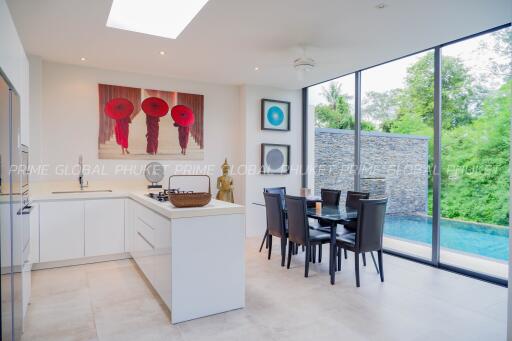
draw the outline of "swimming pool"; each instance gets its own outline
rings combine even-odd
[[[449,220],[445,219],[441,219],[441,247],[453,250],[503,261],[509,260],[509,242],[508,229],[505,227],[501,227]],[[387,236],[431,245],[432,241],[432,217],[409,215],[387,215],[386,217],[384,234]]]

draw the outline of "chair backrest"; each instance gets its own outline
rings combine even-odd
[[[285,227],[285,222],[282,201],[279,193],[264,193],[265,205],[266,210],[267,228],[269,233],[274,236],[282,238],[286,236]]]
[[[287,211],[288,229],[288,236],[289,240],[295,243],[303,245],[307,245],[309,238],[309,225],[307,217],[306,204],[306,198],[286,195],[285,198]]]
[[[339,205],[341,194],[341,190],[323,189],[322,187],[321,192],[322,205],[327,206],[334,207],[338,207]]]
[[[285,203],[286,187],[275,187],[273,188],[264,188],[263,191],[265,193],[270,193],[279,194],[281,198],[282,204],[284,207]]]
[[[377,250],[381,250],[382,248],[383,235],[386,209],[388,198],[384,198],[382,199],[361,199],[358,210],[358,216],[355,248],[360,252],[365,252]]]
[[[366,192],[347,191],[346,201],[345,205],[349,208],[357,209],[359,206],[359,200],[362,199],[369,199],[370,194]]]

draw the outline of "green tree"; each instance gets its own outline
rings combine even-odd
[[[512,79],[512,65],[511,61],[512,51],[512,28],[508,26],[508,28],[496,31],[490,34],[493,39],[487,39],[480,45],[480,51],[484,51],[491,49],[496,53],[491,56],[489,61],[490,69],[489,71],[492,76],[498,77],[505,81]]]
[[[442,216],[480,222],[508,225],[509,215],[508,211],[509,171],[510,129],[510,118],[512,79],[483,101],[483,114],[469,125],[442,132],[442,180],[443,188],[441,200]]]
[[[471,122],[473,116],[468,112],[475,98],[472,86],[472,78],[464,64],[459,59],[447,56],[443,56],[442,61],[441,74],[442,90],[443,119],[442,122],[443,128],[450,129]],[[406,88],[399,112],[401,114],[413,113],[420,116],[424,122],[433,127],[434,95],[434,52],[429,52],[414,64],[407,69],[406,84]]]
[[[383,130],[385,122],[391,121],[397,117],[397,111],[399,107],[402,94],[402,89],[393,89],[384,92],[368,91],[365,95],[362,105],[362,110],[365,117],[369,117],[369,120]]]
[[[333,110],[337,110],[338,101],[340,97],[345,97],[346,101],[350,99],[350,97],[342,93],[342,90],[341,83],[335,82],[334,81],[328,83],[327,87],[323,86],[322,89],[321,93],[329,105]]]
[[[319,127],[333,128],[340,129],[354,129],[354,120],[350,108],[349,104],[344,96],[340,96],[336,99],[336,103],[333,109],[333,104],[320,104],[315,107],[316,125]]]
[[[322,87],[322,91],[321,93],[327,103],[318,105],[315,108],[316,125],[319,127],[342,129],[353,129],[354,125],[354,121],[351,109],[349,104],[350,96],[343,94],[341,84],[337,82],[330,82],[326,87]]]

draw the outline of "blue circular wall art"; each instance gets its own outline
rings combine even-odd
[[[278,149],[273,149],[269,150],[266,156],[266,164],[272,169],[277,170],[281,168],[284,164],[285,156],[284,156],[282,151]]]
[[[281,108],[280,108],[276,106],[273,106],[268,109],[267,114],[267,118],[268,122],[274,126],[278,126],[282,124],[284,120],[284,114]]]
[[[262,99],[261,106],[261,130],[290,131],[290,102],[278,100]]]

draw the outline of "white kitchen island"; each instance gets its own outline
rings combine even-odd
[[[56,266],[87,263],[104,260],[132,257],[150,284],[171,312],[171,322],[176,323],[245,307],[245,214],[243,206],[214,200],[204,207],[194,208],[177,208],[168,202],[162,203],[148,197],[140,191],[99,192],[54,194],[45,191],[33,194],[34,205],[38,206],[37,226],[30,226],[33,233],[32,241],[39,244],[38,255],[34,256],[35,268],[46,268]]]

